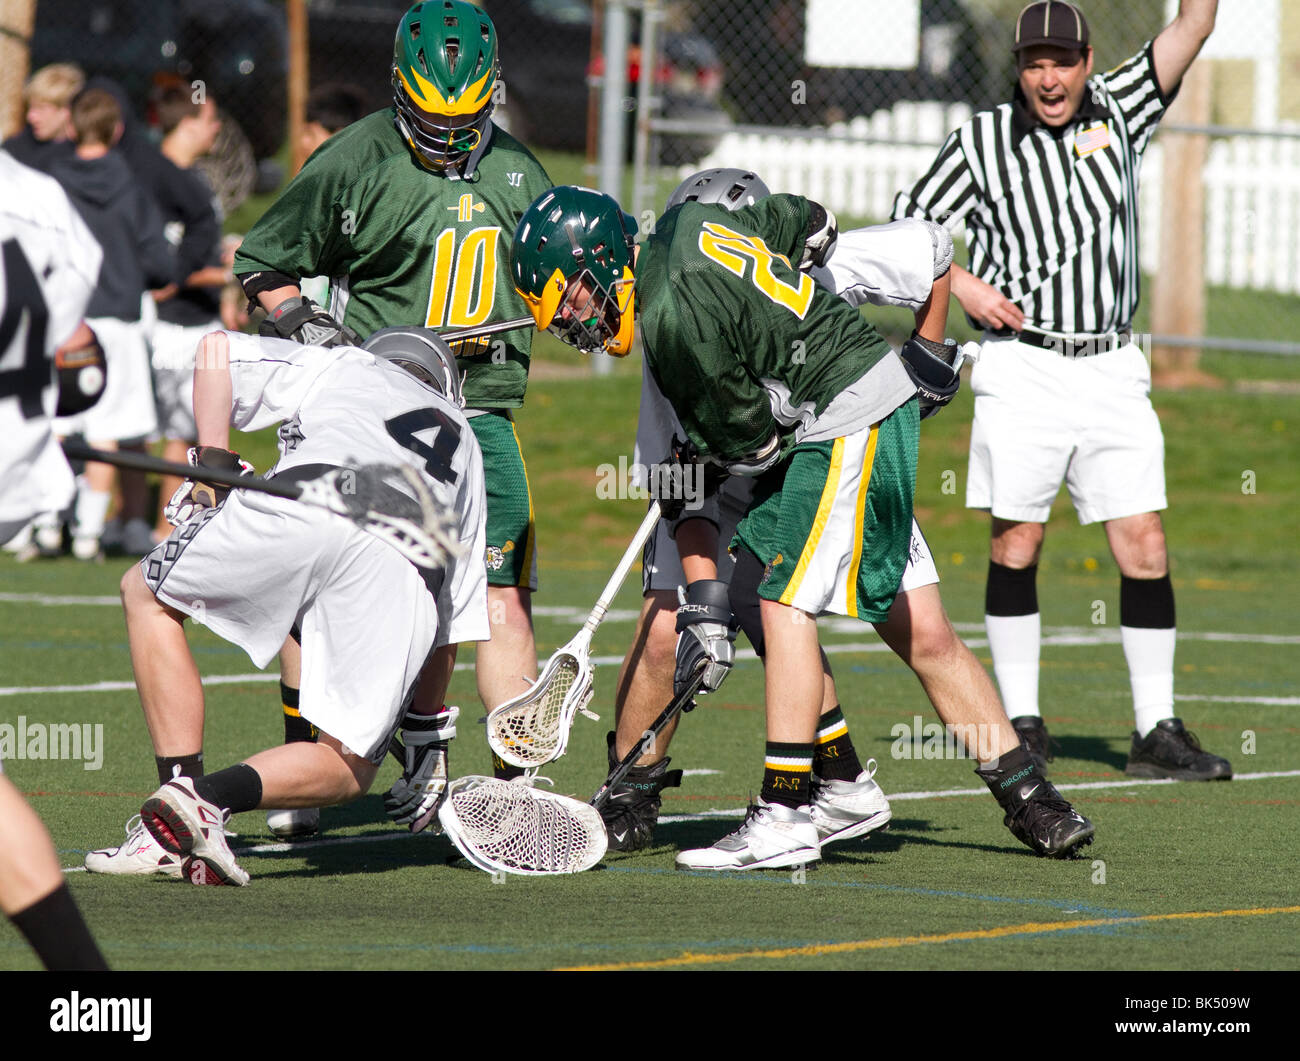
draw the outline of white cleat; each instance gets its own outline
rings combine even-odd
[[[183,858],[182,875],[192,883],[199,885],[248,885],[250,876],[237,863],[226,841],[223,810],[198,796],[189,777],[177,777],[163,785],[145,801],[140,813],[145,827],[164,850]]]
[[[125,829],[127,836],[125,843],[119,847],[96,850],[87,854],[84,863],[87,872],[114,875],[162,875],[179,878],[181,874],[181,859],[163,849],[145,829],[140,816],[136,814],[127,823]]]
[[[266,817],[268,829],[277,838],[288,841],[301,840],[317,835],[320,830],[320,810],[316,808],[300,808],[295,809],[269,810]]]
[[[876,761],[872,758],[854,781],[829,780],[823,781],[814,775],[812,779],[813,802],[810,808],[811,817],[817,831],[819,843],[823,845],[862,836],[886,825],[892,817],[890,805],[879,785],[873,779],[876,769]]]
[[[769,804],[760,798],[750,807],[743,825],[711,847],[682,851],[675,857],[678,869],[699,870],[734,870],[771,869],[804,865],[821,859],[817,832],[807,808],[793,808],[778,804]]]

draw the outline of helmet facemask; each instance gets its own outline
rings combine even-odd
[[[634,281],[630,275],[608,287],[601,285],[590,269],[584,269],[570,277],[548,330],[566,343],[587,354],[603,351],[616,340],[622,330],[624,312],[630,314]]]

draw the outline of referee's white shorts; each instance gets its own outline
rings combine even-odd
[[[188,615],[246,651],[256,666],[265,667],[279,650],[296,620],[302,631],[301,715],[352,751],[376,763],[381,762],[437,633],[438,617],[434,599],[413,565],[390,547],[339,516],[288,500],[234,490],[224,503],[189,520],[140,562],[146,582],[159,600]]]
[[[737,525],[748,507],[752,494],[752,479],[734,477],[725,481],[719,490],[717,508],[709,513],[717,518],[719,527],[718,579],[729,582],[735,561],[728,550]],[[643,558],[643,592],[674,590],[686,584],[679,554],[666,522],[661,520],[646,545]],[[900,592],[940,582],[930,549],[917,523],[913,518],[909,557],[899,587]]]
[[[1150,367],[1142,350],[1133,343],[1088,357],[1070,358],[1011,339],[986,339],[970,380],[975,398],[966,499],[967,507],[991,511],[994,517],[1017,522],[1045,522],[1063,480],[1082,525],[1166,509],[1163,433],[1150,399]]]

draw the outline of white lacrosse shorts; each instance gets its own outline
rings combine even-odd
[[[1088,357],[1070,358],[1011,339],[986,339],[970,380],[975,398],[966,499],[966,507],[990,511],[994,517],[1017,522],[1046,522],[1063,480],[1083,525],[1166,509],[1163,433],[1150,399],[1150,367],[1142,350],[1133,343]]]
[[[88,409],[73,416],[54,419],[54,433],[62,438],[79,433],[91,442],[132,440],[147,437],[156,430],[157,420],[148,351],[141,322],[128,322],[112,318],[90,318],[86,322],[95,333],[104,352],[106,377],[105,390],[97,402]]]
[[[222,327],[220,320],[193,326],[183,326],[158,319],[152,329],[151,369],[158,416],[158,433],[164,438],[194,443],[198,436],[192,406],[194,366],[198,343],[207,334]]]
[[[146,582],[158,598],[245,650],[255,665],[263,669],[277,654],[296,620],[302,631],[301,715],[356,754],[380,763],[439,629],[435,601],[416,568],[392,548],[340,516],[290,500],[235,490],[220,507],[203,511],[182,525],[140,562]]]

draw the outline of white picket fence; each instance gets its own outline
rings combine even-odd
[[[778,133],[726,135],[707,157],[681,171],[682,175],[712,166],[738,166],[755,170],[773,189],[798,193],[827,203],[843,214],[887,219],[898,191],[911,186],[928,169],[947,133],[971,116],[968,105],[906,102],[828,129],[829,134],[847,139],[800,138]],[[1300,295],[1300,128],[1296,136],[1283,138],[1244,135],[1212,140],[1203,175],[1205,187],[1205,277],[1207,284]],[[1162,156],[1159,133],[1144,157],[1140,190],[1140,258],[1144,272],[1157,273],[1161,216]]]

